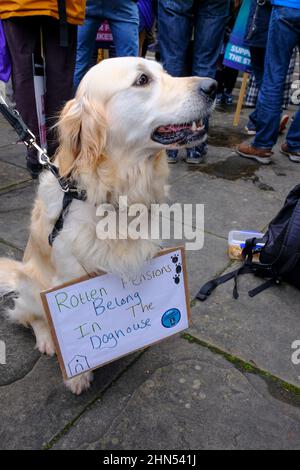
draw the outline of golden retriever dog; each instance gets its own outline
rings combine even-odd
[[[87,200],[73,200],[65,219],[63,227],[51,247],[47,240],[62,210],[63,193],[54,175],[46,169],[41,176],[36,199],[32,213],[29,239],[22,263],[4,258],[0,259],[0,294],[8,296],[13,292],[14,306],[5,311],[10,320],[32,328],[36,338],[36,345],[40,352],[52,355],[55,351],[40,297],[40,292],[91,272],[102,271],[120,273],[136,272],[143,263],[156,255],[160,248],[159,241],[148,239],[115,239],[101,240],[97,238],[96,227],[97,223],[96,208],[104,202],[117,206],[120,195],[127,196],[128,204],[141,203],[148,207],[153,203],[161,203],[164,199],[168,169],[164,149],[192,146],[204,141],[207,135],[202,122],[209,114],[213,106],[216,84],[214,80],[194,77],[186,78],[171,78],[158,63],[139,58],[119,58],[105,60],[91,69],[82,80],[75,97],[64,106],[58,124],[60,144],[55,160],[61,176],[65,176],[76,183],[77,188],[86,190]],[[67,387],[77,394],[88,388],[92,379],[92,372],[87,372],[66,381]]]

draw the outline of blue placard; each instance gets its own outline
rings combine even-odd
[[[226,66],[243,71],[244,72],[249,72],[251,68],[251,60],[250,51],[248,47],[244,45],[248,20],[250,12],[251,4],[251,0],[244,0],[241,7],[234,27],[225,51],[224,60],[223,62]]]

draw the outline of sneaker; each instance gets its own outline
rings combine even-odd
[[[250,120],[247,125],[246,124],[245,129],[248,135],[256,135],[256,129],[254,125]]]
[[[207,145],[206,143],[194,148],[188,148],[187,151],[187,155],[185,161],[189,164],[200,164],[204,162],[205,155],[207,154]]]
[[[291,161],[295,163],[300,163],[300,151],[294,151],[290,150],[287,143],[283,143],[281,146],[280,152],[284,155],[288,156],[290,160]]]
[[[226,105],[232,105],[233,103],[233,95],[228,93],[224,93],[224,100]]]
[[[222,105],[225,101],[223,93],[218,93],[216,99],[216,104],[218,105]]]
[[[272,161],[272,155],[273,153],[271,148],[269,149],[260,148],[254,147],[246,142],[239,145],[237,149],[237,153],[241,156],[245,158],[253,159],[259,163],[266,165],[271,163]]]
[[[280,134],[284,133],[284,131],[285,131],[289,120],[289,116],[287,115],[283,115],[280,122],[279,131]]]
[[[171,164],[177,163],[178,161],[178,150],[168,150],[166,151],[167,157],[167,162]]]
[[[28,159],[26,160],[27,164],[27,169],[31,176],[33,180],[38,179],[38,178],[43,169],[43,166],[39,163],[35,161],[34,162]]]

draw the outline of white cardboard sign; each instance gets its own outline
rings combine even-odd
[[[144,266],[140,274],[133,277],[122,278],[112,274],[103,274],[82,278],[41,293],[42,299],[54,340],[60,365],[65,378],[70,378],[86,371],[94,369],[130,353],[143,348],[188,328],[190,315],[184,247],[180,247],[173,249],[165,250]]]

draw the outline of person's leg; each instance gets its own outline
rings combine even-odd
[[[109,24],[112,32],[116,49],[116,57],[123,57],[130,56],[137,57],[139,54],[139,42],[138,25],[134,23],[125,21],[115,21],[109,20]]]
[[[193,22],[193,0],[187,0],[183,2],[180,0],[158,0],[158,39],[162,63],[167,72],[173,76],[179,77],[188,75],[188,57],[192,34]],[[178,150],[169,150],[167,153],[168,163],[177,163]]]
[[[222,66],[222,62],[221,64],[219,64],[220,60],[219,59],[218,66],[216,74],[216,77],[215,77],[218,84],[217,95],[217,99],[216,101],[217,105],[221,105],[224,101],[224,92],[225,84],[224,86],[225,76],[224,78],[225,72],[225,67]]]
[[[288,149],[293,153],[298,153],[300,158],[300,107],[295,115],[286,138],[286,141]],[[299,38],[298,46],[299,52],[300,50],[300,40]]]
[[[81,80],[90,67],[94,50],[95,43],[97,32],[101,22],[99,18],[86,17],[84,24],[80,26],[78,26],[77,43],[76,62],[74,76],[74,90],[76,90]]]
[[[265,61],[266,49],[261,47],[250,47],[251,63],[252,70],[255,78],[255,82],[259,90],[262,84],[264,73],[264,63]]]
[[[194,49],[192,75],[203,77],[216,78],[217,62],[222,48],[227,19],[229,15],[230,0],[202,0],[199,2],[195,2],[195,18]],[[205,143],[193,149],[187,149],[187,155],[186,162],[198,164],[202,162],[207,151],[207,144]],[[208,132],[209,123],[208,119],[205,124]]]
[[[47,86],[45,98],[45,103],[47,131],[48,153],[50,157],[53,156],[58,145],[55,134],[52,128],[56,121],[60,111],[64,105],[66,101],[72,98],[73,94],[72,89],[76,55],[77,26],[73,25],[68,25],[68,47],[61,47],[59,43],[60,37],[60,26],[58,21],[49,17],[44,17],[42,25],[45,60],[46,84]]]
[[[232,94],[234,87],[235,87],[239,72],[237,69],[234,69],[229,67],[225,67],[224,70],[224,84],[225,92],[229,94]]]
[[[262,84],[264,73],[264,68],[265,56],[266,48],[256,47],[250,47],[251,61],[252,71],[255,78],[255,83],[259,91]],[[256,108],[249,116],[249,120],[246,129],[250,135],[256,134],[256,128],[257,112]]]
[[[230,0],[201,0],[200,2],[196,2],[196,9],[195,13],[196,17],[195,34],[195,42],[193,68],[193,75],[201,77],[206,77],[215,78],[217,62],[222,47],[226,24],[229,13]]]
[[[39,130],[36,107],[33,77],[33,55],[36,44],[39,38],[40,24],[40,16],[33,18],[19,18],[3,20],[3,24],[6,38],[10,53],[12,62],[12,77],[14,94],[17,108],[25,122],[36,137],[39,144]],[[37,154],[34,149],[28,149],[27,156],[27,160],[34,165],[38,165]]]
[[[224,72],[224,89],[225,87],[224,94],[224,98],[225,104],[230,105],[234,104],[233,103],[233,98],[232,93],[236,83],[239,72],[237,69],[229,68],[230,67],[225,67]]]
[[[280,7],[273,7],[270,24],[265,63],[265,73],[258,99],[257,110],[257,133],[253,145],[254,148],[271,149],[276,142],[278,137],[280,119],[284,88],[286,77],[294,47],[299,43],[300,31],[300,9]]]
[[[292,152],[295,152],[300,154],[300,108],[294,117],[294,118],[287,135],[286,140],[288,147]]]
[[[143,30],[139,32],[139,55],[140,57],[144,57],[146,56],[146,52],[144,55],[145,48],[145,44],[147,36],[147,32],[144,28]]]
[[[187,75],[187,57],[192,34],[193,22],[193,0],[185,0],[184,2],[180,0],[158,0],[158,38],[163,65],[167,72],[174,76],[178,77]]]
[[[297,48],[295,48],[292,55],[286,79],[284,90],[283,105],[283,109],[288,109],[290,102],[291,97],[292,85],[294,81],[294,73],[296,64],[297,54]]]
[[[114,40],[114,42],[116,49],[116,54],[118,57],[129,56],[133,56],[135,57],[139,55],[139,16],[137,4],[132,0],[124,2],[118,2],[114,8],[110,5],[108,6],[104,5],[103,15],[108,19]]]

